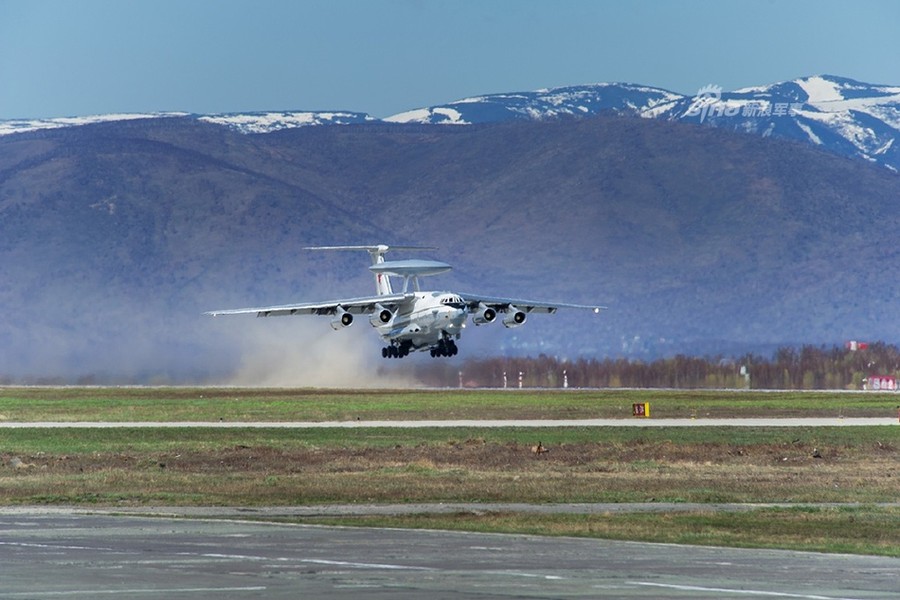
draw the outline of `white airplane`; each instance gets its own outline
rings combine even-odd
[[[419,278],[449,271],[451,266],[443,262],[428,260],[407,260],[385,261],[384,256],[390,250],[434,250],[422,247],[377,245],[373,246],[342,246],[308,247],[304,250],[365,250],[371,255],[372,265],[368,268],[375,276],[376,296],[264,307],[211,311],[203,314],[213,316],[255,313],[259,317],[303,315],[322,315],[331,317],[331,328],[338,330],[352,325],[355,315],[369,315],[369,321],[387,345],[381,350],[384,358],[403,358],[413,351],[430,351],[432,357],[448,357],[458,354],[457,342],[469,316],[476,325],[491,323],[503,314],[501,321],[508,328],[518,327],[525,323],[528,313],[555,313],[558,308],[588,309],[596,313],[606,307],[558,303],[551,303],[439,291],[421,291]],[[402,290],[398,293],[393,291],[391,276],[403,278]]]

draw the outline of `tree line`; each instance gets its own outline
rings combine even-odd
[[[894,377],[900,382],[900,348],[880,342],[858,350],[835,346],[831,347],[809,345],[779,348],[770,358],[750,353],[736,358],[719,356],[709,357],[694,357],[681,354],[649,361],[621,358],[562,360],[544,355],[535,358],[507,357],[468,359],[461,364],[433,363],[423,367],[418,376],[424,383],[438,387],[482,387],[511,388],[520,387],[577,388],[631,387],[765,389],[863,389],[874,376]]]

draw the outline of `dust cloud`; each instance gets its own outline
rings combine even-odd
[[[225,383],[238,386],[259,387],[388,388],[408,388],[422,386],[410,375],[384,372],[384,360],[380,353],[380,340],[367,322],[362,320],[345,329],[333,331],[325,318],[276,318],[262,319],[236,316],[232,317],[216,317],[217,321],[228,321],[236,327],[231,341],[238,355],[238,366]]]

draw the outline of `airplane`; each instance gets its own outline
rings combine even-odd
[[[402,358],[414,351],[430,352],[432,357],[450,357],[458,354],[458,341],[470,315],[475,326],[491,323],[499,318],[508,329],[525,324],[529,313],[555,313],[558,308],[587,309],[598,313],[606,307],[561,303],[553,303],[441,291],[422,291],[419,279],[452,270],[450,265],[441,261],[413,259],[386,261],[384,257],[391,250],[435,250],[430,247],[408,246],[389,246],[381,244],[370,246],[307,246],[303,250],[351,250],[369,252],[372,264],[368,269],[374,274],[376,295],[365,297],[263,307],[210,311],[203,314],[211,316],[255,314],[259,317],[306,315],[330,316],[332,329],[339,330],[354,324],[355,315],[369,315],[369,321],[386,344],[382,349],[383,358]],[[391,277],[402,277],[402,288],[398,293],[393,290]]]

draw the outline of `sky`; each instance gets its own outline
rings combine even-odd
[[[42,118],[120,113],[168,112],[215,113],[278,110],[342,110],[364,112],[378,118],[476,95],[605,82],[639,83],[691,95],[704,85],[715,84],[729,90],[819,74],[839,75],[867,82],[900,85],[900,2],[867,0],[645,1],[527,0],[0,0],[0,119]]]

